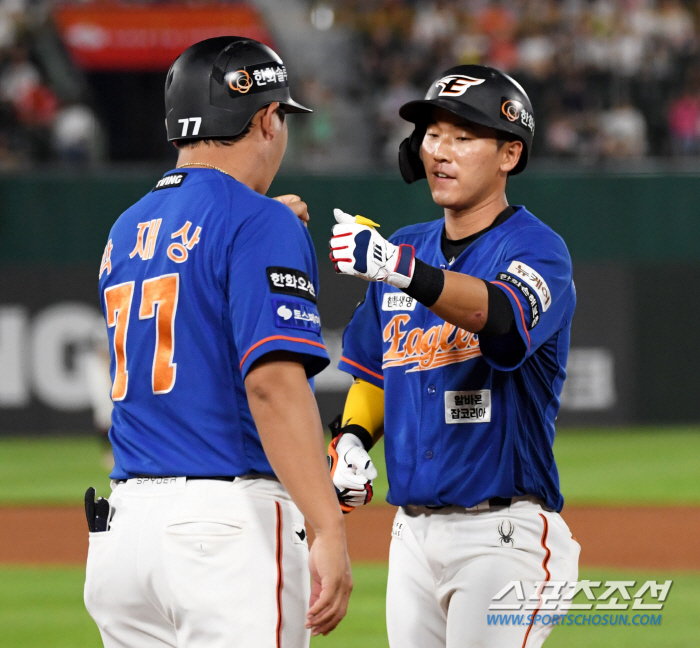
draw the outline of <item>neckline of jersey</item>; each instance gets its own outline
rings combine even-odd
[[[447,264],[452,265],[464,251],[485,234],[506,222],[520,209],[520,206],[509,206],[502,210],[490,225],[478,232],[458,240],[447,239],[444,221],[441,231],[440,246],[441,252]],[[449,251],[451,259],[448,256]]]

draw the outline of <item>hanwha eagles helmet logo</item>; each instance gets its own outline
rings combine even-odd
[[[485,79],[480,79],[464,75],[455,74],[446,76],[436,81],[436,86],[441,88],[437,96],[444,96],[451,97],[462,96],[470,87],[484,83]]]
[[[502,105],[501,110],[503,114],[509,121],[514,122],[518,120],[520,116],[520,111],[522,107],[520,103],[512,100],[506,100]]]
[[[234,91],[240,92],[242,94],[247,93],[252,87],[253,83],[251,78],[247,71],[243,69],[241,69],[234,72],[229,76],[228,81],[229,88]]]

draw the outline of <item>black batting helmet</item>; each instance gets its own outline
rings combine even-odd
[[[431,86],[424,99],[408,102],[401,107],[399,113],[402,118],[415,124],[415,128],[411,136],[403,141],[399,150],[399,166],[403,179],[409,184],[426,177],[424,166],[419,155],[420,148],[432,109],[439,106],[471,122],[507,133],[523,143],[523,150],[517,166],[509,173],[513,175],[520,173],[526,166],[534,135],[535,124],[532,105],[524,89],[511,77],[491,67],[476,65],[462,65],[448,69]]]
[[[280,102],[287,112],[313,112],[291,99],[288,86],[287,71],[280,57],[270,48],[252,39],[235,36],[227,36],[208,39],[192,45],[179,56],[169,70],[165,85],[166,120],[168,141],[207,138],[221,138],[234,137],[242,132],[259,109],[274,102]]]

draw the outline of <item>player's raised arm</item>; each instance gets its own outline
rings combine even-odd
[[[432,266],[415,257],[415,247],[405,244],[395,245],[383,238],[372,225],[366,224],[367,219],[360,220],[336,208],[335,215],[338,224],[334,226],[331,241],[331,259],[340,273],[357,276],[373,281],[382,281],[398,288],[421,303],[445,321],[467,331],[478,333],[486,326],[491,310],[490,327],[496,335],[508,332],[514,319],[512,308],[502,291],[482,279]]]

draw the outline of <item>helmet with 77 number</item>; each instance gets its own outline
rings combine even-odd
[[[403,179],[409,184],[426,177],[424,167],[419,154],[421,144],[434,108],[442,108],[478,125],[486,126],[507,134],[509,139],[520,140],[523,144],[523,151],[517,164],[510,174],[514,175],[523,171],[527,163],[534,136],[535,122],[531,103],[524,89],[511,77],[491,67],[476,65],[462,65],[448,69],[432,84],[424,99],[408,102],[400,108],[399,113],[402,118],[415,124],[415,128],[411,136],[403,141],[399,150],[399,166]]]
[[[288,87],[287,71],[280,57],[269,47],[252,39],[236,36],[226,36],[207,39],[191,46],[178,57],[171,67],[166,78],[165,91],[166,120],[168,141],[210,138],[233,138],[242,132],[259,109],[274,102],[279,102],[287,112],[313,112],[292,99]]]

